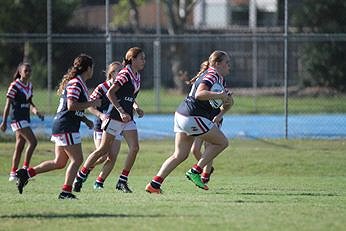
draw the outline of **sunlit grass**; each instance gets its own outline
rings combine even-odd
[[[183,175],[195,161],[191,156],[176,169],[172,173],[163,183],[164,195],[152,195],[145,192],[144,187],[156,173],[163,162],[172,152],[174,147],[173,140],[155,141],[141,141],[141,149],[129,178],[129,184],[135,193],[129,194],[118,193],[114,189],[115,183],[121,171],[128,147],[123,143],[119,158],[113,171],[105,183],[105,189],[101,192],[93,192],[92,185],[99,171],[98,166],[90,175],[76,201],[59,201],[57,197],[64,178],[65,169],[39,175],[25,187],[22,195],[18,194],[15,184],[7,181],[14,143],[0,143],[0,205],[0,230],[141,230],[292,230],[344,230],[346,211],[346,156],[344,152],[346,145],[345,140],[231,140],[231,146],[215,159],[214,163],[215,171],[209,184],[210,190],[204,191],[195,187]],[[54,158],[53,143],[40,141],[32,161],[34,165],[44,160]],[[83,149],[86,157],[93,149],[92,141],[88,140],[83,142]]]

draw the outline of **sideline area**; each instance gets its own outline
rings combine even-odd
[[[285,117],[282,115],[225,115],[222,129],[228,138],[238,138],[261,139],[266,138],[270,139],[285,138]],[[303,114],[299,115],[290,115],[288,118],[288,138],[295,139],[303,138],[310,139],[335,139],[346,138],[346,114]],[[140,118],[135,118],[139,133],[140,140],[147,139],[162,139],[174,137],[173,126],[173,114],[167,114],[161,115],[150,114]],[[36,117],[32,117],[31,125],[35,134],[49,137],[51,133],[52,116],[47,116],[43,122]],[[80,131],[83,137],[92,137],[92,132],[82,123]],[[7,129],[6,134],[13,135],[11,129]],[[87,115],[90,119],[94,116]]]

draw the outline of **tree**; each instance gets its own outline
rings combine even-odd
[[[21,34],[20,38],[24,38],[30,33],[35,33],[39,36],[47,31],[47,2],[40,0],[2,0],[0,3],[0,33],[10,34],[10,38],[17,34]],[[46,50],[46,46],[41,43],[30,43],[28,38],[23,44],[10,40],[9,38],[8,42],[0,44],[0,65],[1,67],[0,74],[7,77],[6,80],[8,81],[17,66],[20,62],[27,61],[34,65],[32,79],[36,86],[42,87],[46,87],[44,75],[46,77],[46,62],[45,58]],[[80,0],[52,0],[52,27],[53,33],[61,32],[65,30],[75,8],[80,4]]]
[[[168,23],[167,28],[168,34],[173,35],[182,34],[186,32],[187,20],[191,14],[195,5],[200,0],[164,0],[160,2],[163,4]],[[186,55],[186,46],[182,43],[174,43],[170,45],[170,55],[169,57],[171,65],[172,74],[174,79],[175,87],[181,92],[185,92],[187,88],[184,81],[186,77],[185,65],[189,65]],[[112,24],[120,25],[129,22],[133,31],[136,33],[142,32],[139,21],[138,11],[138,7],[151,1],[147,0],[120,0],[118,5],[116,7],[117,16]]]
[[[147,0],[120,0],[114,9],[116,12],[115,20],[112,23],[113,26],[124,26],[122,25],[128,26],[127,23],[132,28],[133,32],[137,34],[142,32],[140,26],[139,19],[138,7],[150,1]]]
[[[311,43],[305,46],[303,58],[303,61],[310,75],[303,80],[306,85],[311,85],[315,84],[319,86],[330,87],[334,88],[343,92],[346,92],[346,67],[343,57],[346,57],[346,44],[343,42],[328,41],[328,42]],[[316,33],[346,33],[346,1],[334,0],[325,1],[323,0],[303,0],[302,5],[294,11],[292,19],[293,24],[299,28],[299,31],[304,31]]]
[[[182,34],[186,31],[187,19],[191,13],[194,7],[198,0],[164,0],[165,5],[165,9],[168,17],[168,33],[171,35]],[[189,63],[186,59],[187,57],[185,53],[187,49],[183,43],[174,43],[170,46],[171,62],[171,69],[173,74],[174,82],[176,87],[181,93],[185,93],[188,89],[185,83],[187,73],[184,65],[186,65]]]

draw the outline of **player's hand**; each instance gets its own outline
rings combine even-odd
[[[101,120],[102,121],[106,120],[108,117],[106,114],[102,113],[99,115],[99,117]]]
[[[232,98],[233,92],[226,88],[223,92],[225,96],[222,100],[224,101],[222,102],[226,105],[230,105],[231,107],[234,103],[233,96]]]
[[[213,118],[212,122],[216,124],[218,127],[220,124],[220,123],[222,120],[223,119],[222,116],[217,115]]]
[[[36,114],[41,121],[44,121],[44,113],[37,111]]]
[[[93,121],[89,120],[90,119],[85,119],[84,123],[85,123],[88,128],[91,129],[94,127]]]
[[[1,131],[5,132],[7,128],[7,123],[3,121],[0,126]]]
[[[144,116],[144,111],[142,109],[138,108],[136,108],[135,111],[140,119],[141,118]]]
[[[131,121],[131,116],[127,113],[120,113],[120,116],[123,122],[126,123],[130,121]]]

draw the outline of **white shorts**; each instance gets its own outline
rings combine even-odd
[[[79,132],[75,133],[70,133],[56,134],[52,134],[51,139],[57,146],[67,146],[75,144],[77,144],[81,143],[81,137]]]
[[[199,116],[188,116],[182,115],[176,112],[175,114],[174,121],[174,132],[179,133],[177,132],[182,132],[192,136],[198,136],[203,134],[209,131],[215,124],[207,118]]]
[[[116,120],[111,119],[107,118],[109,119],[104,120],[102,124],[101,128],[108,133],[116,137],[117,137],[122,134],[123,131],[133,130],[137,130],[137,128],[135,123],[133,120],[126,123],[121,122]]]
[[[100,140],[102,139],[102,135],[103,131],[94,131],[94,132],[93,136],[94,140]],[[116,140],[117,140],[121,141],[122,139],[122,135],[120,134],[116,136],[115,139]]]
[[[18,130],[23,128],[30,127],[30,123],[26,120],[20,120],[22,121],[13,122],[10,124],[13,132],[17,131]]]

